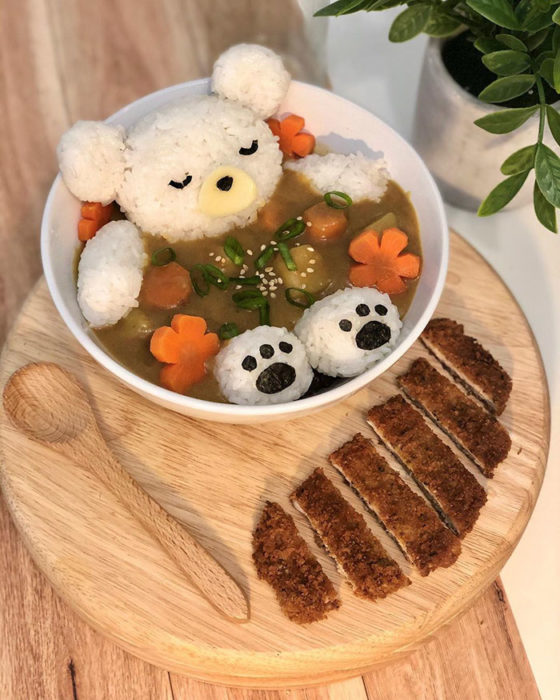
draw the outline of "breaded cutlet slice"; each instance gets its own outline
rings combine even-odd
[[[428,349],[452,375],[458,381],[490,410],[499,416],[504,410],[512,390],[512,382],[510,377],[493,356],[473,337],[465,335],[463,325],[446,318],[437,318],[430,321],[421,335],[421,340]]]
[[[388,554],[368,527],[364,519],[344,498],[340,492],[325,475],[321,468],[316,468],[291,495],[292,502],[305,516],[329,553],[334,559],[348,580],[357,596],[373,600],[385,597],[411,582]]]
[[[507,456],[511,447],[511,440],[509,434],[496,418],[467,396],[446,377],[439,372],[425,359],[420,358],[414,361],[408,372],[397,378],[398,384],[413,403],[419,407],[436,425],[440,427],[477,466],[486,477],[491,478],[495,469]]]
[[[433,508],[428,505],[425,500],[411,489],[363,435],[357,434],[329,456],[330,461],[354,489],[385,527],[394,537],[401,548],[424,577],[439,567],[449,567],[455,562],[461,551],[461,541],[443,524]]]
[[[298,532],[292,517],[285,512],[277,503],[267,501],[253,535],[253,558],[259,578],[265,580],[272,588],[283,612],[291,621],[301,624],[311,623],[325,618],[330,611],[340,607],[340,602],[333,585],[303,539]]]
[[[381,440],[408,471],[432,503],[442,518],[460,537],[464,537],[473,527],[486,500],[486,493],[473,475],[464,466],[449,447],[436,435],[423,418],[402,396],[396,395],[383,404],[372,407],[368,413],[368,422]]]

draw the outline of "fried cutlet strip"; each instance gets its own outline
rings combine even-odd
[[[303,539],[298,533],[293,519],[276,503],[267,501],[260,519],[253,534],[253,558],[259,578],[265,580],[273,589],[283,613],[292,621],[301,624],[311,623],[325,618],[330,611],[339,607],[340,603],[333,585]]]
[[[387,553],[368,527],[363,517],[345,500],[340,492],[325,475],[322,469],[316,468],[294,492],[291,497],[295,506],[304,513],[327,550],[334,559],[350,583],[356,596],[374,600],[385,597],[411,582]]]
[[[443,430],[476,465],[486,477],[491,478],[495,469],[508,455],[511,445],[511,440],[505,428],[489,413],[467,396],[448,379],[440,373],[426,359],[420,358],[413,363],[408,372],[398,377],[398,383],[410,400],[416,405],[439,427]]]
[[[424,577],[438,567],[449,567],[455,562],[461,550],[460,540],[443,524],[437,515],[424,499],[412,490],[363,435],[357,433],[352,439],[330,455],[330,461],[354,489],[385,527],[394,537],[401,548]]]
[[[432,503],[444,521],[461,537],[465,536],[473,527],[486,500],[486,493],[473,475],[464,466],[452,451],[430,428],[420,413],[407,403],[402,396],[396,395],[383,404],[371,408],[368,414],[368,422],[382,441],[412,476]]]
[[[510,377],[491,354],[473,337],[465,335],[463,325],[446,318],[431,319],[421,336],[421,340],[428,349],[449,372],[471,393],[493,412],[500,415],[504,410],[512,389],[512,382]]]

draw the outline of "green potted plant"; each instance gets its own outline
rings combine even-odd
[[[405,8],[393,21],[389,34],[390,41],[403,42],[424,32],[431,37],[426,53],[419,90],[413,142],[436,177],[446,200],[469,209],[476,203],[480,216],[492,215],[513,201],[524,202],[524,194],[530,186],[529,174],[534,173],[532,189],[535,213],[541,223],[551,231],[557,232],[556,209],[560,207],[560,158],[556,152],[560,139],[560,115],[556,107],[560,93],[560,0],[339,0],[317,11],[317,16],[336,16],[362,11],[380,11],[398,6]],[[497,185],[498,167],[505,177]]]

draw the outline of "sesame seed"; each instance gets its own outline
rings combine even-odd
[[[277,245],[277,242],[273,240],[271,240],[270,244],[273,245]]]
[[[246,251],[249,256],[252,256],[253,255],[253,251],[251,249],[247,249],[247,251]]]
[[[265,243],[264,245],[263,243],[260,248],[261,251],[264,251],[266,247]]]
[[[301,272],[300,275],[302,278],[306,278],[307,277],[307,273],[305,272]]]
[[[242,289],[242,285],[237,285],[236,284],[235,289],[238,290]]]
[[[220,256],[216,256],[215,260],[217,261],[215,262],[219,262],[218,263],[222,261],[222,257]]]
[[[271,267],[268,267],[264,268],[264,271],[268,273],[269,273],[273,271],[273,267],[269,266]]]
[[[314,268],[310,267],[308,267],[306,271],[308,273],[312,273],[314,272]]]
[[[270,296],[270,297],[274,299],[275,297],[276,299],[276,295],[275,293],[271,291]]]
[[[247,263],[246,265],[245,263],[242,267],[242,272],[246,272],[248,269]]]
[[[268,291],[267,290],[263,290],[262,293],[262,295],[266,297],[268,295]]]
[[[307,227],[311,227],[312,226],[312,222],[311,221],[307,221],[309,222],[306,222],[306,225]]]
[[[301,287],[303,289],[307,288],[306,287],[306,285],[304,282]]]
[[[277,288],[277,286],[272,284],[271,284],[269,288],[271,292],[275,291]]]
[[[315,252],[313,247],[309,246],[308,245],[307,250],[311,252]]]
[[[283,284],[284,282],[283,278],[279,277],[277,279],[278,284]]]
[[[210,253],[209,251],[209,256],[212,257],[214,257],[215,253],[211,251]]]
[[[300,221],[304,219],[303,218],[302,216],[298,216],[297,218],[296,216],[296,220]]]

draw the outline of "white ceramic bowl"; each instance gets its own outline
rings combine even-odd
[[[89,329],[79,310],[73,273],[76,250],[79,245],[76,233],[80,212],[80,203],[67,189],[58,174],[49,193],[42,220],[41,249],[45,277],[54,302],[68,328],[83,347],[104,367],[128,386],[145,397],[165,407],[196,418],[232,423],[253,423],[293,418],[313,412],[346,398],[378,377],[403,355],[417,338],[433,314],[444,285],[448,259],[448,230],[443,204],[435,183],[421,159],[411,146],[391,128],[369,112],[326,90],[292,80],[289,91],[279,112],[294,112],[304,116],[307,128],[324,144],[334,151],[346,153],[361,151],[368,155],[381,154],[386,158],[391,175],[405,190],[409,191],[419,219],[423,251],[423,270],[413,302],[406,316],[397,345],[390,355],[361,375],[318,395],[293,402],[267,406],[241,406],[205,401],[174,393],[140,378],[109,356]],[[202,79],[170,87],[148,95],[125,107],[109,118],[107,122],[129,126],[147,113],[174,99],[189,95],[209,93],[210,80]]]

